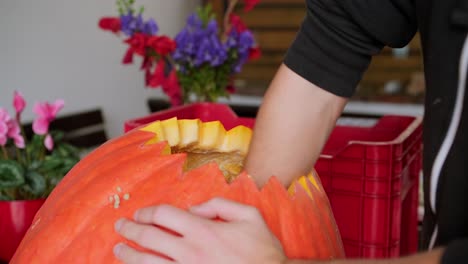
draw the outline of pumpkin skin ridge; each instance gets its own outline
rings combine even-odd
[[[94,176],[102,170],[106,173],[110,173],[114,171],[115,168],[120,166],[120,162],[128,162],[128,160],[136,158],[126,156],[125,154],[131,150],[135,150],[135,142],[134,145],[128,146],[124,146],[123,148],[113,152],[106,156],[93,162],[94,167],[89,166],[82,169],[79,173],[80,177],[78,177],[74,174],[69,175],[68,182],[60,182],[57,187],[51,194],[52,196],[47,199],[56,202],[49,202],[44,204],[39,211],[38,215],[44,207],[47,207],[43,210],[51,210],[57,208],[57,207],[62,208],[66,206],[66,202],[59,198],[53,199],[57,196],[63,194],[63,190],[67,190],[68,194],[73,194],[75,195],[81,191],[75,188],[70,189],[69,187],[74,184],[87,185],[93,184]],[[147,153],[153,152],[159,154],[164,148],[163,144],[157,145],[143,145],[143,141],[136,141],[137,144],[142,145],[137,150]],[[117,160],[118,162],[108,163],[102,162],[102,159],[107,159],[110,158]]]
[[[192,178],[193,174],[200,178],[206,178],[206,175],[217,178],[216,182],[220,183],[225,187],[227,187],[227,183],[224,181],[224,177],[221,172],[214,163],[206,164],[196,169],[183,173],[182,170],[182,164],[185,158],[183,154],[178,154],[181,158],[181,162],[179,161],[177,165],[178,171],[178,176],[173,177],[168,179],[173,181],[188,183],[189,183],[186,179]],[[152,251],[143,249],[132,242],[115,235],[114,237],[108,238],[105,240],[110,244],[109,248],[112,248],[112,246],[119,242],[127,243],[131,245],[144,252],[157,253]],[[206,198],[197,202],[186,203],[187,198],[179,200],[181,201],[177,202],[167,202],[167,203],[177,207],[186,209],[192,204],[196,204],[207,201],[207,198]],[[154,201],[151,197],[147,197],[147,204],[140,204],[135,207],[138,208],[158,204],[158,202]],[[113,259],[113,262],[105,262],[108,263],[120,263],[115,259],[111,250],[109,252],[104,259]],[[65,258],[65,263],[70,263],[66,261],[75,260],[74,256],[69,256],[69,258]],[[193,180],[188,186],[193,189],[196,189],[192,186],[194,182]],[[223,188],[214,190],[220,193],[222,193]],[[173,192],[169,186],[168,193]],[[180,189],[182,185],[178,185],[178,188],[174,187],[173,188]],[[82,234],[80,234],[87,238],[86,233]],[[166,198],[162,197],[158,200],[163,200]],[[213,173],[213,169],[217,171],[217,173]],[[168,163],[166,167],[171,167]],[[200,182],[200,186],[204,183]],[[128,215],[133,215],[133,211],[132,213]],[[116,241],[112,239],[117,238]],[[123,209],[122,207],[117,210]],[[67,254],[63,253],[62,256]],[[60,258],[61,254],[57,257]],[[167,159],[173,159],[168,157]],[[203,172],[203,174],[197,172]],[[78,246],[80,243],[78,240]],[[117,220],[117,217],[114,219]]]
[[[334,218],[331,211],[326,209],[331,207],[329,200],[324,191],[320,182],[319,181],[318,188],[312,188],[313,187],[317,187],[308,179],[307,181],[309,185],[312,185],[311,188],[312,196],[316,206],[321,213],[322,217],[320,219],[322,222],[322,224],[328,232],[327,238],[330,239],[331,246],[332,246],[334,251],[339,252],[344,256],[344,249],[342,245],[337,242],[342,240]],[[317,177],[318,181],[321,180]]]
[[[308,214],[308,219],[313,219],[313,221],[309,221],[312,230],[321,230],[321,233],[314,233],[314,239],[317,243],[314,244],[318,248],[317,252],[319,253],[319,258],[324,259],[331,259],[323,254],[326,252],[332,252],[333,248],[330,244],[330,241],[323,231],[323,227],[320,223],[322,218],[316,216],[321,216],[322,212],[318,211],[313,211],[315,206],[312,199],[310,203],[298,204],[302,206],[302,210]],[[297,193],[298,197],[309,197],[305,190],[300,187]],[[335,252],[340,257],[344,257],[344,252]]]
[[[150,159],[153,164],[154,162],[154,167],[145,167],[144,172],[141,172],[140,179],[131,178],[131,181],[122,182],[120,185],[125,187],[124,191],[131,194],[129,201],[123,201],[121,205],[117,209],[113,208],[109,204],[107,209],[103,210],[99,210],[96,214],[87,215],[87,222],[92,224],[83,224],[85,227],[80,229],[68,245],[68,249],[80,251],[84,248],[91,247],[94,242],[95,238],[92,237],[94,229],[90,226],[98,226],[97,228],[104,228],[113,232],[113,223],[122,217],[131,218],[136,210],[141,207],[151,206],[158,204],[151,196],[147,197],[143,204],[140,199],[138,204],[132,204],[132,198],[135,198],[142,184],[146,187],[152,185],[148,180],[148,178],[162,176],[154,174],[155,169],[158,171],[168,169],[178,176],[170,177],[166,177],[172,182],[182,181],[182,167],[186,157],[183,153],[172,156],[157,156]],[[143,251],[147,251],[133,243],[120,237],[117,233],[113,233],[112,237],[101,238],[101,245],[106,246],[110,249],[119,242],[123,242],[134,246]],[[62,259],[67,263],[71,263],[76,260],[76,256],[70,255],[69,252],[63,252],[56,257]],[[114,258],[112,250],[109,250],[109,257]],[[84,255],[83,258],[93,257]],[[119,263],[116,259],[114,263]],[[115,188],[110,189],[115,191]],[[107,199],[102,199],[106,201]]]
[[[88,183],[88,185],[73,189],[73,193],[66,197],[69,199],[59,199],[54,204],[47,200],[35,216],[33,223],[34,229],[29,231],[34,238],[36,230],[41,229],[41,233],[50,229],[50,231],[45,234],[55,234],[52,236],[57,236],[54,225],[49,224],[48,226],[42,227],[43,223],[48,220],[52,222],[52,223],[62,219],[68,219],[70,212],[70,207],[76,210],[80,210],[70,206],[78,202],[72,198],[83,192],[82,189],[87,189],[89,185],[93,185],[93,183]],[[137,164],[143,160],[152,159],[159,159],[164,156],[154,155],[145,155],[154,151],[158,152],[163,149],[165,144],[161,142],[161,144],[148,145],[144,148],[140,148],[139,154],[129,158],[129,161]],[[73,233],[78,234],[80,233],[82,228],[79,226],[83,226],[88,222],[82,221],[75,227]],[[98,203],[93,206],[84,207],[92,212],[102,210]],[[101,204],[110,204],[107,198],[111,193],[109,189],[109,193],[105,193],[105,198],[103,198]],[[62,230],[62,232],[59,237],[63,236],[70,237],[69,232],[73,231]],[[108,178],[113,178],[116,176],[111,173],[104,171],[103,174],[108,176]],[[113,163],[109,169],[110,171],[115,170],[116,167],[119,168],[117,163]],[[72,241],[62,241],[61,246],[65,248]],[[29,236],[25,236],[24,243],[27,244]],[[84,206],[90,205],[87,201],[83,201]],[[19,250],[22,248],[23,240],[18,249]],[[81,174],[76,174],[75,177],[81,177]],[[98,181],[104,177],[97,177]],[[48,235],[48,239],[51,239],[52,235]],[[106,185],[111,186],[111,181]],[[183,157],[183,153],[177,156]],[[72,213],[73,218],[77,216]],[[39,220],[39,224],[34,224]],[[98,174],[97,170],[93,173]],[[102,190],[103,194],[106,190]],[[79,197],[84,198],[83,196],[77,196]]]
[[[134,146],[135,142],[146,142],[155,136],[151,133],[143,131],[134,130],[128,133],[128,137],[119,137],[110,140],[106,142],[99,147],[94,150],[83,158],[79,163],[75,165],[59,183],[65,186],[69,185],[69,181],[73,178],[74,173],[79,173],[86,168],[92,168],[93,165],[98,164],[104,159],[104,160],[108,158],[108,155],[114,154],[115,150],[112,149],[116,148],[119,149],[127,147],[130,148]],[[62,187],[61,189],[56,188],[52,191],[48,198],[58,196],[62,194],[61,190],[66,189]]]

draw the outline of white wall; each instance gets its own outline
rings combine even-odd
[[[32,106],[35,101],[51,101],[62,97],[66,103],[61,115],[97,107],[103,108],[108,135],[112,137],[122,134],[124,120],[149,114],[145,99],[151,96],[163,96],[160,91],[144,89],[144,74],[139,69],[139,63],[132,65],[122,65],[121,60],[127,47],[113,34],[101,31],[96,24],[100,17],[117,15],[115,0],[13,0],[0,0],[0,107],[5,107],[12,112],[11,102],[14,89],[22,92],[28,103],[24,116],[26,121],[33,120]],[[187,15],[194,10],[200,0],[136,0],[137,6],[145,5],[144,18],[154,17],[160,28],[160,33],[173,36],[183,27]]]

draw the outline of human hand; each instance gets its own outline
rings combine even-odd
[[[164,263],[217,263],[282,263],[286,260],[280,243],[274,235],[270,232],[261,215],[256,208],[219,198],[215,198],[203,204],[190,208],[190,212],[167,205],[155,206],[141,209],[134,215],[135,221],[121,219],[115,224],[116,231],[126,238],[138,244],[144,248],[157,252],[169,257],[174,261],[155,255],[139,251],[134,248],[122,243],[117,245],[114,249],[116,257],[126,264],[139,263],[155,264]],[[163,230],[160,227],[172,230],[180,235],[172,234]],[[212,221],[215,217],[224,221]]]

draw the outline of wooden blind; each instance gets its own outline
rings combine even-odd
[[[240,74],[236,75],[236,86],[241,94],[263,95],[263,94],[282,61],[287,49],[294,39],[306,12],[305,0],[263,0],[249,13],[242,12],[243,4],[238,4],[236,12],[254,33],[262,51],[262,56],[259,60],[247,63]],[[403,85],[407,84],[415,73],[422,71],[421,51],[419,37],[417,35],[409,44],[409,51],[407,57],[396,57],[392,49],[387,47],[378,55],[374,57],[368,70],[364,75],[359,87],[356,97],[368,97],[372,99],[374,95],[381,94],[385,85],[390,81],[396,81]],[[222,17],[228,1],[218,0],[209,0],[214,7],[218,17]]]

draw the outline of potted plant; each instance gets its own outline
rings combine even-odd
[[[122,62],[126,64],[131,64],[135,55],[142,58],[141,68],[145,73],[145,83],[148,88],[161,88],[169,98],[173,106],[193,102],[216,102],[219,97],[227,97],[234,89],[232,82],[233,76],[241,71],[243,65],[248,61],[260,57],[260,51],[253,34],[233,11],[238,0],[229,0],[229,5],[221,26],[219,25],[209,4],[199,8],[196,12],[188,17],[186,25],[173,39],[167,36],[159,35],[157,23],[153,19],[143,20],[143,7],[137,11],[133,6],[135,0],[117,0],[120,17],[104,17],[100,19],[99,26],[104,30],[110,31],[123,38],[128,47]],[[251,9],[260,1],[256,0],[243,0],[245,13]]]
[[[25,130],[21,123],[21,115],[26,105],[24,98],[19,92],[15,92],[13,104],[16,113],[14,117],[10,116],[6,109],[0,107],[0,237],[0,259],[6,260],[10,259],[26,231],[32,222],[34,216],[39,208],[56,185],[62,178],[79,160],[79,150],[73,146],[63,141],[63,134],[59,131],[49,131],[49,125],[55,118],[57,114],[64,106],[63,100],[58,100],[51,104],[44,102],[37,102],[33,108],[36,117],[32,125],[33,134],[29,137],[25,134]]]

